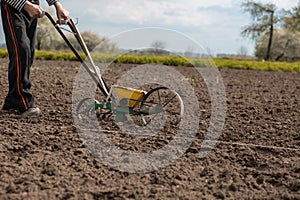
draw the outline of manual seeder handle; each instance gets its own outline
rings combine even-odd
[[[83,65],[86,70],[93,79],[97,84],[97,85],[104,95],[107,97],[109,96],[109,90],[107,85],[105,82],[102,77],[99,69],[95,64],[87,47],[82,37],[82,36],[73,20],[72,19],[68,20],[62,20],[61,24],[67,24],[69,27],[72,33],[76,39],[87,58],[91,66],[88,65],[80,55],[65,35],[61,28],[61,26],[55,22],[55,21],[52,17],[48,12],[45,12],[45,16],[47,16],[50,21],[54,26],[66,43],[75,55],[77,58]]]

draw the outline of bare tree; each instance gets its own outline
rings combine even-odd
[[[241,46],[238,50],[237,54],[240,56],[247,56],[248,52],[247,47],[243,46]]]
[[[188,47],[188,49],[184,52],[184,56],[187,57],[193,57],[194,53],[194,51],[193,47]]]
[[[251,16],[253,22],[249,25],[244,27],[241,34],[245,37],[249,37],[254,40],[256,41],[261,35],[268,33],[269,37],[268,42],[267,52],[266,55],[265,60],[270,60],[271,49],[272,45],[273,37],[274,27],[280,20],[280,19],[275,13],[277,9],[276,5],[274,4],[269,3],[265,4],[259,3],[252,1],[247,1],[242,3],[242,8],[243,8],[245,12],[249,12]]]
[[[160,41],[154,41],[151,45],[152,48],[153,46],[155,55],[159,55],[162,54],[162,51],[163,53],[166,45],[164,42]]]

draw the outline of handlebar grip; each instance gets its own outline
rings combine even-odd
[[[61,25],[68,25],[68,20],[62,19],[61,20]],[[57,23],[58,23],[58,22],[57,21]]]

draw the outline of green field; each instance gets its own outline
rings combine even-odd
[[[241,69],[258,70],[279,71],[300,72],[300,62],[267,62],[257,61],[239,60],[227,59],[215,58],[211,59],[187,58],[176,56],[147,56],[128,54],[102,54],[98,53],[93,55],[93,59],[98,62],[111,62],[129,64],[161,64],[171,66],[185,66],[189,67],[194,66],[198,67],[205,66],[216,66],[219,68],[230,68]],[[77,59],[72,52],[68,52],[42,51],[37,51],[35,59],[42,60],[67,60],[76,61]],[[8,57],[8,52],[4,49],[0,49],[0,58]]]

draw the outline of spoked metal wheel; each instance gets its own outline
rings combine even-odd
[[[78,104],[76,110],[76,116],[79,117],[77,118],[82,120],[86,119],[89,119],[96,116],[95,113],[95,108],[93,100],[90,98],[83,98]]]
[[[152,89],[146,94],[141,103],[140,110],[146,114],[140,114],[144,125],[153,124],[156,126],[162,126],[166,127],[170,126],[172,127],[177,125],[180,121],[183,116],[184,112],[184,107],[183,102],[181,98],[178,93],[173,90],[169,89],[166,87],[159,87]]]
[[[76,114],[79,119],[91,119],[96,117],[101,120],[107,121],[112,114],[111,110],[110,109],[100,108],[99,107],[97,108],[96,104],[100,104],[101,103],[96,100],[94,101],[93,102],[91,98],[85,98],[79,102],[76,110]]]

